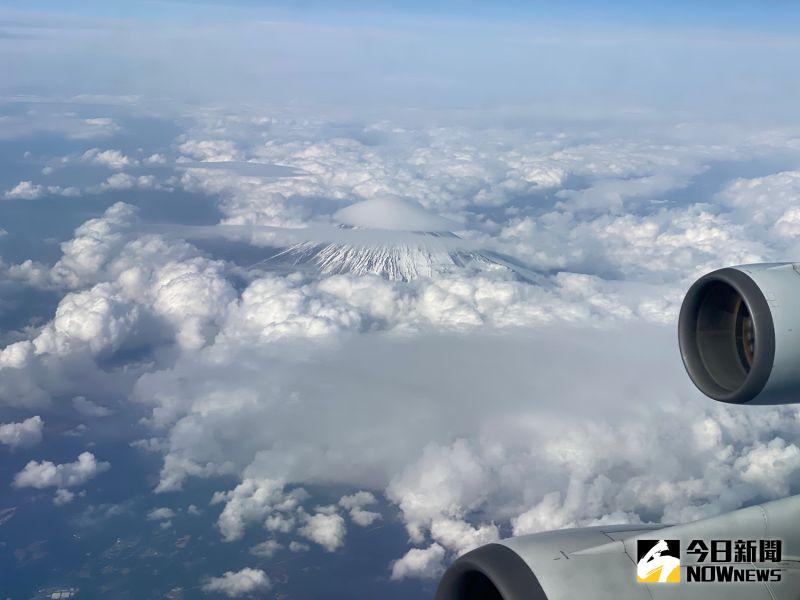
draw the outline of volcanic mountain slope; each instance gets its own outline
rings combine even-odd
[[[476,269],[509,268],[500,261],[484,251],[448,249],[435,243],[437,238],[447,236],[458,239],[456,235],[446,232],[414,232],[419,241],[368,244],[346,243],[327,243],[305,242],[294,245],[282,254],[296,266],[313,264],[322,272],[328,274],[353,273],[359,275],[371,273],[393,280],[409,281],[421,277],[431,277],[461,268]]]
[[[451,221],[431,214],[419,205],[396,199],[386,200],[371,200],[355,204],[338,212],[335,217],[340,221],[334,240],[300,242],[273,257],[270,262],[292,268],[312,267],[326,274],[352,273],[358,275],[375,274],[390,280],[409,281],[422,277],[432,277],[462,269],[473,270],[507,270],[524,279],[532,279],[537,276],[509,258],[488,250],[471,248],[468,243],[447,229],[458,226]]]

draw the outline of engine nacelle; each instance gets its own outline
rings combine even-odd
[[[680,312],[679,325],[679,342],[683,362],[692,381],[704,394],[718,401],[741,404],[779,404],[800,402],[800,265],[792,263],[746,265],[721,269],[701,277],[687,292]]]
[[[668,527],[657,525],[601,527],[555,531],[508,539],[478,548],[457,559],[446,571],[437,590],[436,600],[571,600],[577,598],[600,600],[689,600],[800,600],[800,495],[688,524]],[[800,263],[746,265],[722,269],[701,277],[687,292],[679,316],[679,341],[682,358],[690,378],[702,392],[713,399],[729,403],[776,404],[800,402]],[[637,583],[635,573],[638,540],[677,540],[683,548],[693,538],[782,538],[787,559],[780,566],[783,577],[778,583],[733,586],[724,584],[701,587]]]
[[[672,526],[650,525],[604,526],[546,532],[513,538],[481,547],[458,558],[444,574],[436,594],[436,600],[794,600],[800,600],[800,571],[798,560],[800,549],[800,528],[798,524],[800,495],[750,507],[692,523]],[[779,538],[782,542],[782,562],[765,564],[781,571],[780,581],[700,584],[687,583],[687,568],[698,565],[698,558],[685,551],[693,539],[757,539]],[[683,549],[678,565],[671,567],[680,571],[677,585],[637,581],[638,540],[671,540]]]

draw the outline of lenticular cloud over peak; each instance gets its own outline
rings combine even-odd
[[[399,231],[432,232],[452,231],[459,228],[458,224],[451,220],[432,213],[415,202],[394,197],[385,197],[358,202],[338,211],[334,216],[340,223],[354,227]]]

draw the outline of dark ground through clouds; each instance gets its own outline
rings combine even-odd
[[[93,443],[94,432],[104,426],[96,421],[83,436],[66,436],[65,424],[48,422],[43,443],[31,451],[13,453],[1,447],[0,480],[9,482],[28,460],[72,461],[87,446],[101,460],[109,461],[113,467],[86,484],[86,497],[76,496],[72,503],[57,507],[52,504],[53,490],[7,490],[0,505],[0,589],[6,599],[45,598],[56,589],[78,588],[77,598],[117,598],[121,599],[194,598],[206,595],[199,590],[204,578],[247,567],[264,569],[273,585],[263,598],[325,598],[336,599],[371,598],[402,599],[432,597],[435,583],[410,580],[389,583],[389,563],[407,550],[407,535],[403,525],[389,514],[366,529],[348,522],[345,547],[329,554],[308,540],[309,551],[292,553],[287,543],[270,558],[253,556],[248,549],[270,537],[261,527],[249,527],[243,539],[224,543],[214,523],[223,505],[208,506],[214,491],[235,486],[234,478],[189,481],[184,491],[156,495],[151,492],[161,459],[129,447],[127,440],[116,438]],[[155,507],[170,507],[177,513],[168,529],[145,517]],[[335,502],[345,490],[305,486],[320,503]],[[193,503],[202,511],[200,515],[187,514],[186,508]]]

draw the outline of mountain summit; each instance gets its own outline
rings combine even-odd
[[[392,197],[356,203],[337,212],[334,216],[339,223],[332,240],[299,242],[273,258],[294,267],[312,266],[326,274],[352,273],[360,275],[373,273],[390,280],[409,281],[422,277],[432,277],[462,269],[477,270],[509,270],[526,280],[536,276],[506,257],[484,249],[470,248],[471,244],[451,231],[459,226],[455,222],[430,212],[418,204]]]

